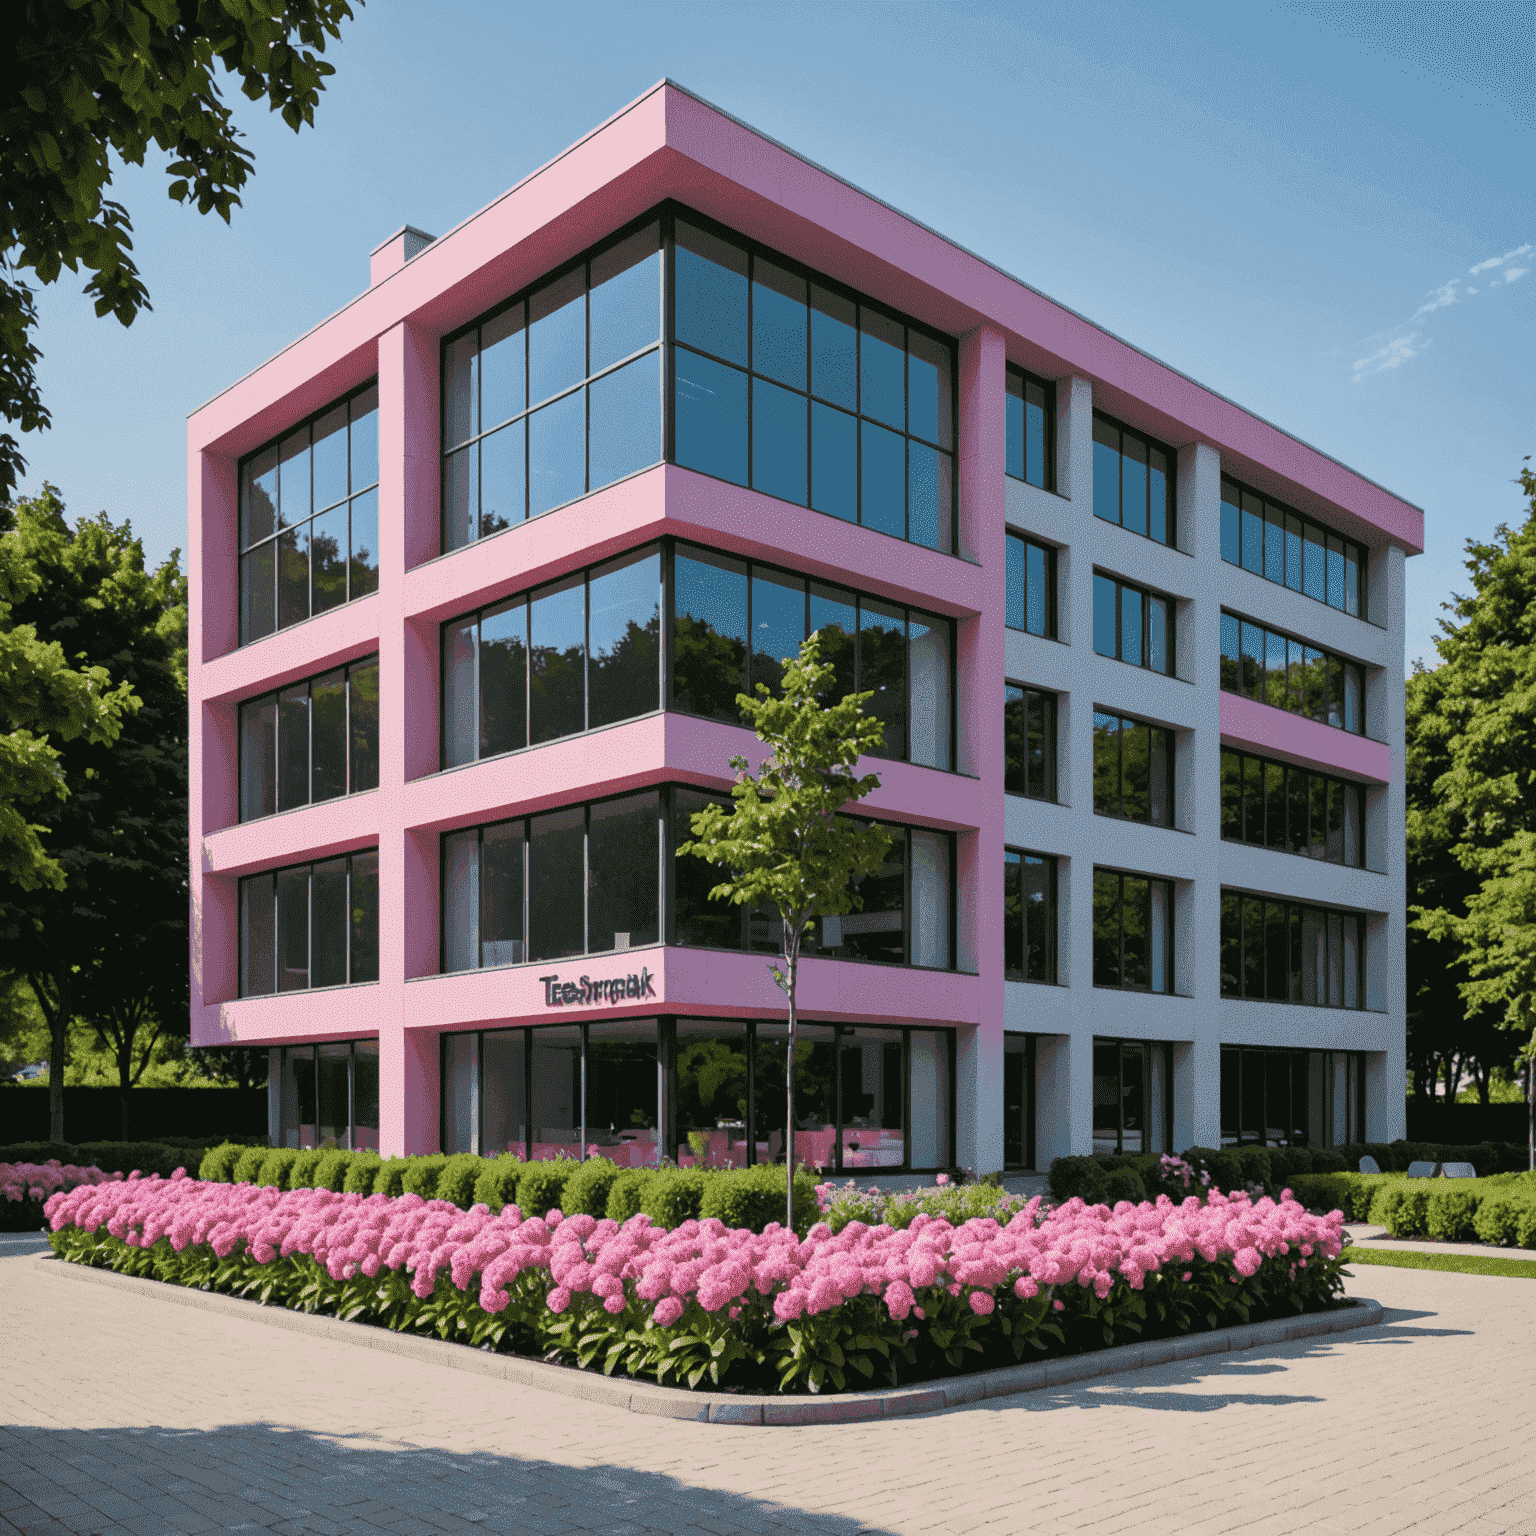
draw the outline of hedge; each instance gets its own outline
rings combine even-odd
[[[509,1153],[488,1160],[468,1153],[385,1159],[373,1151],[271,1149],[227,1143],[207,1149],[196,1172],[199,1178],[220,1183],[243,1182],[289,1189],[313,1188],[396,1196],[407,1192],[444,1200],[466,1210],[480,1202],[496,1213],[510,1203],[531,1214],[559,1208],[567,1215],[581,1214],[623,1221],[644,1210],[656,1225],[674,1229],[687,1219],[716,1216],[728,1225],[759,1231],[784,1218],[784,1167],[763,1165],[741,1170],[621,1169],[605,1158],[563,1159],[526,1163]],[[803,1169],[795,1179],[795,1224],[804,1232],[817,1218],[816,1179]]]
[[[56,1159],[62,1164],[84,1167],[93,1166],[108,1172],[158,1174],[168,1178],[177,1167],[186,1167],[189,1173],[195,1173],[213,1143],[206,1139],[172,1138],[151,1142],[32,1142],[0,1146],[0,1163],[45,1163]],[[230,1141],[220,1145],[234,1148],[237,1157],[251,1143]],[[263,1137],[259,1149],[265,1154],[266,1143]]]
[[[1487,1243],[1498,1246],[1536,1247],[1536,1176],[1528,1172],[1499,1174],[1470,1180],[1408,1179],[1396,1172],[1376,1175],[1349,1173],[1300,1177],[1292,1185],[1295,1198],[1313,1211],[1342,1210],[1347,1220],[1383,1226],[1393,1238]]]

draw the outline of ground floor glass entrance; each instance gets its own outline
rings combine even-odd
[[[784,1161],[786,1145],[786,1024],[779,1021],[660,1018],[452,1034],[442,1037],[442,1147],[445,1152],[514,1153],[530,1160],[601,1155],[625,1167],[655,1166],[665,1157],[680,1166],[743,1166]],[[830,1172],[943,1169],[954,1165],[954,1042],[953,1031],[808,1023],[797,1027],[794,1160]]]

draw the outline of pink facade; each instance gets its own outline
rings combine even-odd
[[[443,974],[440,874],[443,834],[662,784],[727,788],[729,754],[758,747],[739,727],[664,711],[443,771],[440,627],[445,621],[670,535],[954,620],[955,771],[874,760],[883,784],[865,808],[883,821],[953,834],[955,947],[947,970],[813,958],[803,969],[801,1012],[817,1022],[935,1028],[955,1034],[956,1161],[979,1168],[1002,1166],[1001,1094],[1005,1025],[1015,1007],[1002,963],[1004,842],[1017,842],[1004,790],[1003,679],[1017,675],[1005,625],[1005,368],[1011,363],[1058,382],[1058,414],[1086,380],[1094,405],[1181,452],[1219,454],[1221,469],[1377,552],[1422,549],[1421,512],[669,83],[660,85],[447,235],[422,246],[408,229],[378,249],[368,291],[193,414],[189,425],[192,1041],[200,1046],[378,1039],[379,1142],[388,1154],[440,1148],[440,1036],[462,1031],[659,1015],[775,1019],[783,1008],[761,955],[662,945],[563,960]],[[442,554],[442,338],[669,198],[957,341],[956,554],[941,553],[664,462],[500,535]],[[371,378],[378,380],[378,590],[243,646],[239,642],[238,466],[244,456]],[[239,882],[246,875],[378,848],[378,981],[316,990],[240,997]],[[239,705],[376,653],[379,659],[378,788],[241,823]],[[1401,782],[1401,707],[1373,741],[1225,693],[1218,697],[1221,740],[1378,786]],[[648,995],[551,1008],[545,978],[613,978],[645,968]],[[1387,1036],[1335,1043],[1373,1053],[1371,1071],[1389,1074],[1402,1017],[1387,1000]],[[1210,1093],[1194,1087],[1174,1122],[1210,1136]],[[1041,1108],[1042,1148],[1085,1150],[1081,1117],[1053,1133]],[[1074,1103],[1088,1093],[1080,1054],[1063,1044],[1051,1072],[1074,1074]],[[1387,626],[1384,676],[1400,665],[1401,629]],[[1395,921],[1402,904],[1398,890],[1372,907]],[[1090,1025],[1041,1026],[1062,1042]],[[1216,704],[1208,667],[1190,681]]]

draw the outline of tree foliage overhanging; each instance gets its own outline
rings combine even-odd
[[[98,316],[113,315],[126,326],[151,303],[133,258],[129,210],[109,197],[114,161],[141,166],[152,149],[168,157],[169,197],[228,220],[254,165],[220,88],[227,75],[251,101],[266,101],[296,133],[312,119],[331,66],[318,56],[353,12],[348,0],[12,0],[0,9],[0,413],[24,433],[50,425],[38,384],[35,294],[21,273],[49,285],[66,269],[83,273]],[[9,497],[25,466],[16,437],[0,432],[0,501]]]
[[[1477,1060],[1480,1091],[1486,1093],[1486,1073],[1508,1061],[1536,1022],[1536,475],[1526,466],[1518,478],[1530,508],[1520,528],[1499,525],[1491,542],[1467,541],[1467,564],[1473,591],[1454,598],[1436,644],[1442,664],[1432,670],[1415,670],[1407,689],[1410,1047],[1416,1057],[1457,1052]]]
[[[82,675],[100,678],[108,696],[126,701],[114,732],[80,733],[58,745],[48,742],[62,796],[31,807],[35,837],[61,880],[0,881],[0,972],[25,978],[50,1028],[52,1139],[62,1140],[62,1090],[71,1029],[79,1020],[93,1024],[115,1054],[124,1091],[141,1075],[162,1029],[184,1027],[187,1014],[187,875],[186,583],[176,552],[155,571],[146,570],[141,544],[128,525],[114,525],[103,513],[69,528],[58,493],[50,486],[4,510],[14,525],[0,540],[0,565],[9,560],[27,591],[0,628],[0,657],[19,633],[33,645],[51,645]],[[0,676],[0,709],[11,727],[12,694]]]

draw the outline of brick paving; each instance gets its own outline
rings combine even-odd
[[[1353,1286],[1387,1305],[1383,1325],[1352,1334],[1176,1364],[908,1420],[819,1428],[740,1428],[649,1419],[489,1379],[82,1284],[25,1254],[35,1243],[0,1240],[0,1285],[9,1329],[0,1372],[0,1536],[162,1536],[230,1531],[333,1535],[486,1532],[693,1536],[814,1532],[829,1536],[977,1532],[1283,1536],[1288,1533],[1533,1535],[1536,1531],[1535,1295],[1523,1280],[1363,1268]]]

